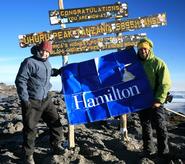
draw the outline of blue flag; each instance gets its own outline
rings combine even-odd
[[[140,62],[137,58],[134,48],[129,49],[113,53],[97,58],[79,63],[75,63],[69,64],[64,67],[62,71],[62,79],[64,96],[66,105],[69,124],[79,124],[92,122],[106,119],[113,116],[117,116],[128,113],[138,111],[151,106],[153,101],[153,94],[149,82],[142,66]]]

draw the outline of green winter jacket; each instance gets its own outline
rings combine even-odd
[[[167,94],[169,91],[171,87],[171,83],[170,74],[168,69],[167,66],[164,61],[155,56],[152,49],[151,48],[151,53],[147,60],[146,61],[142,61],[143,66],[145,71],[147,75],[154,93],[155,100],[161,102],[159,103],[164,103],[166,98]]]

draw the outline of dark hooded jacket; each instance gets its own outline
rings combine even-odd
[[[17,75],[16,78],[15,83],[17,88],[17,92],[21,101],[29,101],[29,99],[42,100],[47,97],[48,91],[49,91],[51,87],[50,78],[52,73],[52,69],[50,64],[48,60],[44,60],[38,57],[37,54],[37,48],[35,45],[33,48],[32,46],[31,53],[34,55],[32,56],[27,58],[22,62]]]

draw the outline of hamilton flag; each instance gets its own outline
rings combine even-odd
[[[128,49],[116,52],[97,58],[82,62],[69,64],[63,67],[61,74],[62,79],[63,91],[65,101],[66,105],[69,124],[82,124],[106,119],[110,117],[118,116],[120,115],[138,111],[151,106],[153,99],[153,94],[148,80],[142,65],[138,59],[134,48]]]

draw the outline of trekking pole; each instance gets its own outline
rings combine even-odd
[[[185,115],[174,111],[168,108],[165,108],[166,110],[180,116],[185,118]]]

